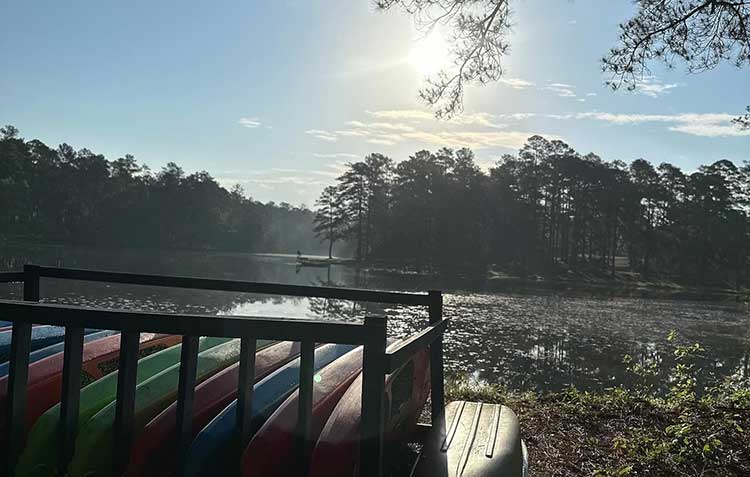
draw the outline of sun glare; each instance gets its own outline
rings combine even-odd
[[[448,62],[447,57],[447,46],[445,41],[439,33],[433,32],[428,36],[417,41],[413,46],[408,59],[409,63],[414,67],[416,71],[423,75],[428,76],[436,73],[447,66]]]

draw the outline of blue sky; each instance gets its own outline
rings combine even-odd
[[[616,40],[617,24],[631,15],[634,3],[628,0],[516,0],[511,52],[504,60],[506,75],[501,83],[466,89],[464,114],[450,122],[436,121],[416,97],[423,76],[411,58],[418,37],[409,18],[396,12],[376,13],[368,0],[307,0],[198,2],[186,1],[132,2],[6,2],[0,9],[0,47],[4,53],[0,78],[0,123],[17,125],[26,139],[37,138],[54,145],[64,142],[91,149],[113,159],[129,153],[156,170],[172,160],[190,172],[205,169],[227,186],[238,182],[256,200],[312,204],[322,187],[332,181],[345,163],[379,151],[399,161],[420,149],[468,146],[475,150],[478,162],[487,168],[503,154],[514,152],[532,133],[564,139],[582,153],[594,151],[606,160],[646,158],[656,164],[667,160],[689,171],[701,164],[727,158],[739,163],[750,158],[750,135],[738,133],[727,121],[750,104],[750,72],[727,65],[700,75],[686,75],[681,64],[669,71],[657,65],[637,93],[609,91],[598,60]]]

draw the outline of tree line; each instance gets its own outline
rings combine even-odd
[[[246,197],[239,184],[227,191],[206,171],[187,174],[176,163],[170,163],[155,173],[130,155],[110,160],[85,148],[77,150],[65,143],[54,149],[38,140],[23,140],[14,126],[0,128],[0,237],[20,237],[45,242],[79,245],[245,251],[252,252],[292,252],[298,249],[310,250],[318,244],[312,229],[313,213],[305,207],[294,207],[289,204],[262,203]]]
[[[369,154],[363,161],[351,163],[335,183],[324,190],[316,204],[315,229],[319,237],[328,243],[330,251],[339,240],[349,241],[360,260],[380,260],[440,271],[469,269],[484,270],[493,265],[522,276],[533,273],[592,272],[614,275],[618,266],[649,276],[667,276],[694,284],[721,283],[739,287],[746,282],[750,260],[750,164],[737,165],[726,159],[687,172],[667,162],[656,166],[641,158],[632,162],[606,161],[593,153],[582,155],[564,142],[533,135],[516,155],[505,155],[486,173],[477,165],[470,149],[441,149],[434,153],[423,150],[398,163],[381,154]]]

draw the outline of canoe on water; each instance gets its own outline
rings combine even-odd
[[[330,477],[359,475],[359,450],[361,414],[362,374],[360,374],[337,404],[321,433],[312,454],[309,477]],[[422,350],[399,369],[386,376],[385,389],[385,417],[384,442],[387,448],[401,442],[415,429],[417,420],[429,394],[430,384],[429,358],[427,350]]]
[[[47,357],[64,351],[64,342],[60,342],[37,350],[30,353],[29,358],[29,363],[31,364]],[[88,334],[84,336],[84,343],[86,343],[109,336],[116,334],[119,332],[108,330],[100,331]],[[6,376],[9,371],[9,362],[0,364],[0,377]]]
[[[234,400],[198,434],[189,449],[185,475],[189,477],[223,475],[234,475],[237,468],[237,450],[234,445],[236,425],[237,400]],[[251,434],[260,427],[269,415],[275,410],[298,385],[299,380],[300,360],[299,357],[254,385],[252,411]],[[355,348],[351,345],[329,344],[316,349],[314,357],[314,367],[316,371]]]
[[[20,456],[16,471],[16,476],[46,476],[54,474],[58,459],[58,428],[60,416],[60,406],[59,402],[39,416],[28,435],[25,449]],[[115,400],[116,396],[118,372],[111,372],[81,389],[79,407],[78,430],[82,427],[89,419],[103,408]],[[179,362],[181,357],[181,345],[177,344],[139,360],[136,379],[138,385],[169,367]],[[203,351],[227,342],[230,339],[209,337],[199,339],[199,351]],[[117,363],[115,358],[113,365]]]
[[[133,444],[129,464],[126,473],[128,477],[151,477],[170,475],[176,473],[175,450],[177,430],[177,407],[175,402],[148,423]],[[202,429],[224,408],[237,397],[239,374],[239,362],[196,386],[193,403],[193,412],[192,423],[193,437]],[[274,371],[298,356],[300,347],[298,342],[282,342],[264,349],[255,355],[255,381],[258,382]]]
[[[260,476],[266,477],[294,475],[303,475],[302,469],[298,468],[294,453],[295,449],[295,433],[298,421],[298,413],[299,391],[295,391],[273,413],[253,437],[244,452],[240,466],[243,477]],[[325,367],[316,374],[313,384],[313,396],[311,430],[311,439],[316,440],[325,423],[338,401],[362,370],[362,348],[357,348]]]
[[[434,476],[449,477],[469,476],[486,477],[497,476],[520,477],[526,475],[526,461],[524,447],[521,440],[518,419],[512,410],[503,405],[458,401],[446,406],[446,420],[445,433],[435,433],[429,436],[425,444],[412,473],[411,477],[430,477]]]
[[[32,327],[31,334],[31,352],[60,342],[64,340],[65,332],[65,328],[56,326],[43,325]],[[0,332],[0,363],[9,360],[11,346],[12,330],[8,330]],[[98,331],[98,330],[88,329],[84,333],[89,334]]]
[[[112,475],[112,441],[116,407],[114,402],[103,408],[88,420],[79,430],[74,457],[70,465],[69,477],[100,477]],[[149,421],[176,399],[179,378],[180,364],[176,364],[155,375],[137,386],[135,396],[133,431],[137,436]],[[197,359],[196,382],[200,383],[239,360],[240,354],[240,339],[235,339],[200,353]],[[257,340],[257,350],[269,346],[273,342],[266,340]]]

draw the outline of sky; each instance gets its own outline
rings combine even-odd
[[[187,0],[109,2],[36,0],[32,2],[5,2],[0,8],[0,124],[14,124],[26,139],[38,138],[52,146],[65,142],[115,159],[129,153],[156,171],[172,160],[189,172],[206,170],[227,187],[238,182],[253,199],[311,206],[324,186],[332,183],[348,162],[359,160],[369,153],[380,152],[399,162],[420,149],[471,147],[481,167],[490,167],[504,154],[515,153],[532,134],[562,139],[582,153],[594,152],[606,160],[670,162],[688,172],[719,159],[750,160],[750,132],[740,132],[728,122],[750,103],[750,72],[726,65],[699,75],[688,75],[680,63],[672,71],[655,64],[636,92],[609,90],[599,60],[616,41],[618,24],[632,15],[635,7],[630,0],[515,0],[510,52],[503,60],[505,75],[499,83],[466,88],[464,113],[449,122],[435,119],[417,95],[425,74],[440,64],[440,37],[420,38],[409,17],[397,12],[376,12],[370,0],[289,0],[200,2]]]

